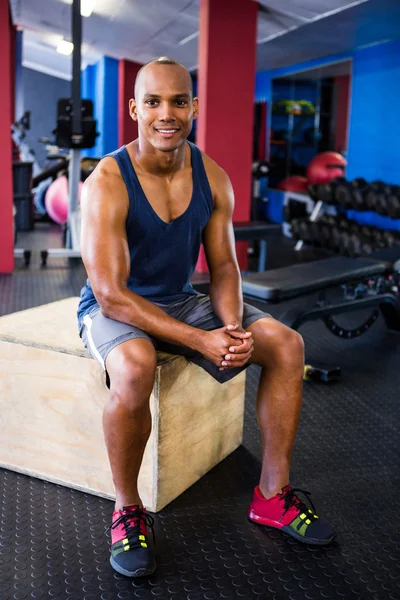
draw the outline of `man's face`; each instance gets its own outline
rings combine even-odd
[[[179,65],[150,64],[142,72],[136,86],[135,99],[130,100],[130,113],[132,118],[138,121],[139,135],[147,140],[155,149],[166,152],[175,150],[184,143],[191,130],[193,121],[197,116],[197,99],[192,98],[190,75]]]

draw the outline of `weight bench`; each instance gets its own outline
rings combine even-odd
[[[400,251],[398,246],[379,253],[373,258],[351,258],[339,256],[301,264],[297,264],[261,273],[242,275],[242,287],[244,296],[273,304],[314,293],[318,293],[318,301],[309,308],[295,308],[286,312],[280,320],[295,330],[307,321],[322,319],[333,334],[348,338],[359,336],[367,330],[377,318],[379,308],[388,327],[392,330],[400,332],[400,304],[396,278],[399,279],[398,272],[394,264],[400,257]],[[337,325],[333,319],[333,315],[359,310],[364,308],[373,308],[374,311],[364,324],[353,330],[349,330]],[[327,293],[338,286],[344,286],[346,291],[341,299],[327,300]]]

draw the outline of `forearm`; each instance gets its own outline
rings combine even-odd
[[[211,275],[211,280],[209,292],[212,306],[215,312],[219,317],[225,326],[233,321],[242,324],[243,312],[243,304],[240,273],[236,265],[232,264]]]
[[[99,298],[99,303],[103,314],[109,318],[125,323],[129,324],[142,330],[150,335],[163,341],[188,347],[197,351],[201,339],[204,332],[201,330],[183,323],[171,317],[160,308],[153,303],[138,295],[126,288],[112,294],[107,297]]]

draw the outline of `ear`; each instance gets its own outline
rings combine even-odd
[[[137,104],[135,99],[131,98],[129,101],[129,113],[131,117],[134,121],[137,121],[138,120],[137,115]]]
[[[193,99],[193,118],[194,120],[197,119],[198,115],[198,99],[199,98],[195,97]]]

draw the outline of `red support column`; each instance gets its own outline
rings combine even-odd
[[[11,103],[10,108],[10,124],[14,123],[15,119],[15,100],[16,92],[15,88],[16,84],[15,82],[16,62],[16,48],[17,30],[15,26],[10,23],[10,99]]]
[[[232,182],[235,194],[234,221],[246,221],[250,219],[251,197],[251,176],[256,60],[257,4],[254,0],[200,0],[199,68],[198,73],[199,97],[199,119],[197,131],[197,144],[204,151],[226,171]],[[239,262],[241,269],[247,268],[247,242],[241,242],[236,245]],[[206,271],[206,261],[202,251],[197,267],[200,272]]]
[[[335,83],[337,87],[337,92],[336,99],[337,97],[336,114],[336,131],[335,150],[339,152],[347,151],[348,129],[349,102],[350,80],[350,75],[343,75],[335,77]]]
[[[130,142],[138,137],[138,132],[137,123],[130,118],[129,111],[129,100],[133,98],[134,90],[134,83],[138,72],[142,65],[125,59],[119,61],[119,83],[118,106],[118,144],[121,146]]]
[[[0,96],[0,138],[2,142],[0,146],[0,178],[1,182],[0,205],[0,273],[12,273],[14,266],[13,218],[12,213],[13,202],[12,179],[12,154],[10,125],[11,121],[11,98],[12,94],[11,87],[11,71],[10,32],[12,28],[10,20],[8,0],[0,0],[0,72],[2,72],[2,88]]]

